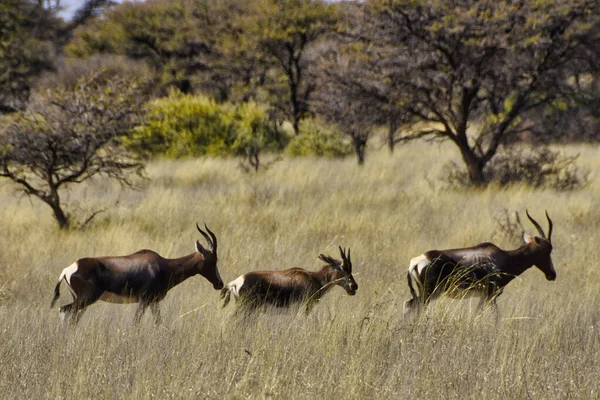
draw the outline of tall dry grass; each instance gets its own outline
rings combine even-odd
[[[583,190],[563,193],[517,186],[502,190],[493,189],[460,191],[445,190],[436,179],[445,161],[457,156],[453,148],[416,144],[400,147],[392,157],[382,151],[371,154],[364,168],[357,167],[354,160],[286,159],[256,176],[239,171],[236,160],[154,161],[148,169],[150,179],[142,190],[131,192],[104,181],[71,189],[66,198],[83,211],[108,207],[85,231],[58,232],[49,210],[38,202],[14,196],[14,187],[2,182],[0,202],[0,397],[15,399],[48,398],[373,398],[539,399],[598,398],[600,394],[600,251],[598,231],[600,224],[600,183],[596,177]],[[82,256],[123,255],[148,247],[169,258],[191,253],[199,236],[193,224],[206,222],[219,238],[219,269],[226,282],[250,270],[301,267],[317,269],[319,252],[337,256],[337,245],[351,246],[358,292],[353,298],[335,287],[309,315],[293,312],[269,312],[247,321],[235,317],[231,306],[221,310],[217,292],[201,277],[192,278],[172,290],[161,304],[165,323],[157,328],[148,314],[137,328],[132,323],[136,305],[93,304],[75,328],[60,326],[56,311],[48,308],[60,270]],[[545,226],[543,210],[547,208],[555,223],[553,258],[559,278],[549,283],[535,267],[511,283],[499,300],[500,322],[496,325],[491,314],[475,315],[476,302],[439,300],[420,321],[402,320],[402,304],[409,296],[405,273],[409,259],[429,249],[465,246],[491,240],[508,249],[514,239],[502,235],[494,218],[505,209],[523,211],[526,207]],[[579,164],[595,172],[600,169],[597,147],[568,148],[581,154]],[[71,300],[67,289],[62,285],[62,305]]]

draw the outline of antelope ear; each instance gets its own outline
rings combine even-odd
[[[342,271],[341,263],[337,260],[336,260],[329,256],[322,254],[320,254],[318,258],[331,266],[335,269]]]
[[[328,256],[323,254],[319,254],[318,258],[328,264],[332,264],[333,263],[333,259],[332,258]]]
[[[524,233],[523,236],[523,238],[526,244],[528,244],[535,241],[535,238],[532,236],[526,233]]]

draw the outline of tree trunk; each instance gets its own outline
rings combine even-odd
[[[300,107],[298,96],[298,86],[294,83],[290,83],[290,100],[292,108],[292,122],[295,135],[298,136],[299,134],[300,109]]]
[[[69,220],[68,218],[62,209],[59,201],[53,201],[52,203],[48,203],[52,209],[54,214],[54,216],[61,230],[68,229],[69,225]]]
[[[357,156],[357,161],[359,166],[363,166],[364,165],[365,157],[365,151],[367,140],[357,135],[352,137],[352,141],[355,152]]]
[[[299,117],[298,118],[295,114],[293,120],[293,126],[294,132],[296,136],[299,136]]]
[[[259,152],[251,152],[248,157],[249,163],[254,169],[255,172],[258,172],[260,165]]]
[[[472,152],[471,148],[465,148],[461,147],[461,153],[466,166],[468,171],[469,181],[475,186],[483,186],[486,182],[486,178],[483,170],[485,165],[482,161],[482,159]]]
[[[63,211],[61,206],[60,197],[58,193],[58,189],[51,180],[49,183],[50,189],[50,194],[47,196],[42,196],[38,195],[39,198],[46,203],[52,208],[55,218],[61,230],[67,229],[69,226],[69,220],[67,215]]]
[[[394,153],[395,141],[395,134],[397,129],[397,125],[391,118],[388,124],[388,127],[387,142],[390,153],[392,154]]]

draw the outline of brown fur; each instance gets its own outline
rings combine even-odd
[[[409,288],[413,298],[405,302],[405,314],[412,309],[422,309],[432,300],[443,294],[452,297],[461,298],[468,294],[475,294],[481,297],[480,308],[487,303],[491,303],[496,308],[496,298],[502,293],[505,286],[515,278],[534,265],[538,267],[545,275],[548,280],[556,280],[556,275],[551,258],[552,246],[551,241],[552,223],[546,212],[549,224],[549,233],[547,238],[538,223],[527,214],[529,218],[543,237],[527,237],[526,244],[517,249],[510,251],[503,250],[491,243],[482,243],[474,247],[443,250],[431,250],[423,254],[429,262],[420,272],[411,270],[418,267],[412,265],[407,274]],[[414,285],[419,289],[419,294],[414,289]]]
[[[63,272],[55,288],[55,295],[51,304],[51,308],[60,296],[59,288],[63,280],[69,285],[74,299],[73,303],[61,307],[59,312],[68,314],[74,322],[78,321],[84,309],[98,300],[113,302],[140,302],[135,318],[138,322],[146,309],[150,305],[157,322],[161,321],[158,304],[172,288],[192,276],[200,274],[210,281],[217,290],[223,288],[223,283],[219,275],[217,265],[216,238],[210,230],[211,237],[207,236],[198,226],[199,231],[208,239],[210,250],[206,250],[197,242],[197,252],[177,259],[167,259],[150,250],[142,250],[128,256],[85,258],[77,260],[77,269],[70,277],[70,285]]]
[[[358,287],[352,275],[352,265],[350,259],[345,257],[345,252],[340,248],[342,255],[343,261],[336,260],[330,257],[321,254],[320,258],[329,263],[317,271],[310,271],[300,268],[295,268],[279,271],[255,271],[243,275],[244,281],[243,285],[239,288],[240,306],[247,311],[252,311],[265,306],[285,307],[304,302],[308,313],[312,308],[333,285],[338,285],[344,288],[349,295],[354,295]],[[231,283],[222,290],[221,298],[225,299],[224,306],[228,305],[232,290]]]

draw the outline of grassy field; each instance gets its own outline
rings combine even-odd
[[[81,212],[107,207],[84,231],[59,232],[47,207],[34,200],[15,196],[15,187],[0,182],[0,397],[10,399],[108,398],[245,398],[535,399],[600,398],[600,265],[600,181],[596,175],[583,190],[562,193],[517,186],[506,189],[455,191],[444,189],[438,178],[444,162],[457,156],[454,148],[415,144],[399,148],[392,157],[383,150],[369,154],[365,168],[356,167],[355,160],[287,159],[256,175],[242,173],[234,160],[155,161],[148,166],[149,179],[141,191],[128,191],[106,181],[73,188],[64,198]],[[60,271],[81,256],[125,255],[147,247],[169,258],[191,253],[200,236],[193,224],[206,222],[219,238],[219,269],[225,283],[248,271],[298,266],[314,270],[321,265],[316,256],[322,252],[338,258],[337,245],[351,247],[358,293],[351,298],[340,288],[333,288],[309,316],[294,312],[268,312],[249,322],[233,316],[234,307],[221,308],[218,292],[202,277],[194,277],[172,290],[162,304],[164,324],[156,327],[149,312],[139,326],[132,326],[136,305],[93,304],[75,328],[61,326],[55,309],[48,309]],[[526,207],[546,228],[543,212],[546,208],[555,222],[553,259],[559,277],[551,283],[534,267],[510,284],[499,300],[500,320],[496,326],[492,313],[475,314],[476,301],[439,300],[421,320],[405,321],[402,317],[402,303],[410,297],[405,278],[409,260],[429,249],[466,246],[489,240],[504,248],[515,248],[515,240],[499,230],[497,218],[504,210],[524,212]],[[580,147],[567,150],[581,154],[578,163],[591,171],[600,171],[598,148]],[[71,301],[63,284],[61,305]]]

